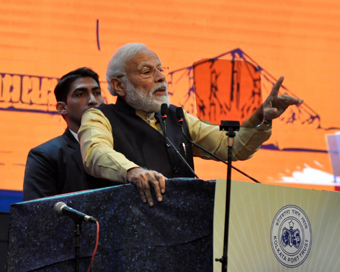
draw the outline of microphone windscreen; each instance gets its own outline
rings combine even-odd
[[[54,209],[57,214],[62,215],[62,211],[63,207],[68,206],[63,202],[58,202],[54,205]]]
[[[178,119],[183,119],[184,117],[183,108],[181,107],[177,107],[176,110],[176,115]]]
[[[163,116],[168,114],[168,105],[165,103],[164,102],[161,106],[161,115]]]

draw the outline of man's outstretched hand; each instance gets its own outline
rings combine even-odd
[[[303,103],[303,100],[286,94],[279,95],[278,93],[284,79],[283,75],[278,80],[273,87],[271,92],[262,105],[258,108],[256,112],[259,119],[262,120],[272,120],[279,117],[289,106],[294,105],[298,105]]]

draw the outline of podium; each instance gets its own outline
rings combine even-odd
[[[153,208],[142,202],[138,192],[134,185],[129,184],[45,198],[12,205],[9,232],[8,271],[18,272],[23,271],[74,271],[74,221],[67,217],[58,217],[53,208],[55,203],[62,201],[70,207],[96,218],[100,225],[98,249],[92,267],[92,271],[195,271],[212,271],[212,254],[213,210],[214,202],[215,182],[206,182],[201,180],[183,179],[167,180],[166,191],[163,202],[156,202]],[[95,245],[96,235],[96,225],[83,222],[81,226],[80,251],[80,271],[87,271]]]
[[[166,192],[161,203],[155,202],[154,208],[142,203],[136,188],[130,184],[57,196],[11,205],[11,212],[9,236],[8,271],[74,271],[74,224],[71,218],[57,216],[53,209],[54,204],[60,201],[64,202],[70,207],[95,217],[100,222],[99,244],[92,271],[204,271],[221,271],[221,264],[213,260],[222,257],[225,197],[225,180],[205,181],[194,179],[169,179],[166,183]],[[251,271],[271,272],[276,271],[337,271],[340,263],[338,253],[340,249],[340,193],[233,181],[231,187],[230,229],[229,233],[228,272]],[[82,222],[80,246],[80,271],[86,271],[95,245],[96,225]]]

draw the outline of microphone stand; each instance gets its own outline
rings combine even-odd
[[[166,137],[166,141],[170,144],[177,154],[182,161],[182,162],[186,163],[185,164],[189,169],[194,176],[195,178],[199,179],[199,178],[196,173],[195,173],[191,167],[188,163],[179,152],[175,146],[173,144],[168,137]]]
[[[74,220],[75,226],[75,232],[74,230],[75,236],[75,272],[79,272],[80,271],[79,269],[80,251],[80,242],[81,230],[80,232],[81,224],[81,220]]]
[[[81,229],[81,225],[82,221],[86,221],[92,223],[96,223],[97,221],[94,217],[90,216],[87,215],[71,208],[66,205],[65,203],[61,202],[57,202],[54,206],[54,211],[60,216],[64,215],[68,216],[73,220],[75,227],[74,233],[75,235],[75,263],[74,267],[76,272],[79,272],[80,258],[80,243]]]
[[[229,228],[230,206],[231,184],[231,172],[232,166],[231,168],[232,158],[232,151],[234,140],[235,134],[236,136],[235,131],[239,131],[240,125],[238,121],[221,121],[220,130],[223,131],[227,130],[229,132],[227,133],[228,139],[228,156],[227,179],[226,205],[225,214],[225,226],[224,241],[223,254],[222,258],[214,260],[222,263],[222,272],[226,272],[227,271],[228,259],[228,244]]]
[[[165,103],[164,102],[161,106],[161,112],[163,127],[163,134],[165,138],[165,143],[168,144],[173,148],[180,159],[188,168],[194,176],[195,178],[200,179],[188,163],[184,157],[183,159],[183,157],[174,145],[167,136],[166,133],[166,122],[168,111],[168,105]]]

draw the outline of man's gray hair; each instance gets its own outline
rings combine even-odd
[[[108,65],[106,75],[106,79],[108,83],[108,88],[111,94],[114,95],[118,95],[112,87],[110,82],[113,77],[116,77],[121,75],[124,74],[125,68],[126,63],[136,55],[139,51],[148,49],[146,45],[138,43],[129,43],[119,48],[111,58]]]

